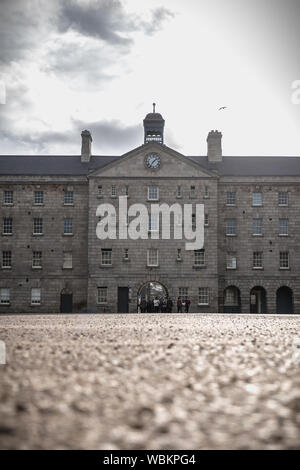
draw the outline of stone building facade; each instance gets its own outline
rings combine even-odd
[[[164,120],[160,114],[152,112],[144,120],[144,144],[120,156],[95,156],[91,154],[92,138],[89,131],[83,131],[81,156],[0,156],[1,214],[2,231],[1,238],[0,312],[136,312],[138,303],[144,295],[151,296],[155,292],[171,297],[175,304],[178,297],[188,296],[191,301],[190,312],[300,313],[300,157],[227,157],[222,155],[222,133],[212,130],[207,137],[207,156],[185,156],[163,144]],[[158,239],[153,238],[157,221],[150,220],[148,240],[114,239],[99,240],[96,233],[97,226],[104,222],[97,213],[98,206],[103,203],[110,204],[118,210],[120,196],[126,199],[128,207],[134,204],[143,204],[149,209],[152,204],[194,204],[204,204],[205,221],[204,234],[204,250],[186,251],[184,239],[161,239],[161,226],[158,230]]]

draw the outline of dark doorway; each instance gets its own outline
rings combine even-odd
[[[60,312],[63,313],[72,313],[72,307],[73,303],[72,298],[72,293],[61,293],[60,306]]]
[[[128,313],[129,309],[129,288],[127,287],[118,287],[118,313]]]
[[[277,290],[276,299],[276,306],[277,314],[292,314],[294,313],[293,304],[293,292],[289,287],[283,286]]]
[[[256,286],[251,290],[250,295],[250,313],[258,314],[262,314],[267,313],[267,311],[266,292],[264,288],[260,286]]]
[[[226,313],[241,313],[241,308],[240,291],[237,287],[233,286],[230,286],[225,289],[224,294],[224,303],[223,312]]]

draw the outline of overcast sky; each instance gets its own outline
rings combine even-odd
[[[211,128],[223,131],[223,151],[225,155],[300,155],[300,105],[292,102],[292,84],[300,78],[300,0],[36,0],[0,0],[0,102],[0,130],[1,154],[80,154],[80,132],[88,128],[93,134],[93,154],[121,154],[143,143],[143,119],[152,109],[152,101],[157,103],[157,110],[165,119],[165,143],[186,155],[206,155],[206,137]],[[4,87],[7,99],[4,105]]]

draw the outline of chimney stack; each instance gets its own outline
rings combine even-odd
[[[86,130],[83,130],[81,134],[82,139],[81,154],[81,162],[89,162],[91,157],[91,147],[92,137],[90,131]]]
[[[216,130],[214,132],[213,130],[209,132],[207,139],[207,153],[208,161],[213,162],[221,162],[222,160],[222,133]]]

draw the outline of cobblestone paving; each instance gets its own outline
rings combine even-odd
[[[0,365],[0,447],[12,449],[91,449],[296,449],[300,447],[300,316],[190,315],[125,315],[24,315],[0,317],[0,339],[6,341],[7,365]]]

